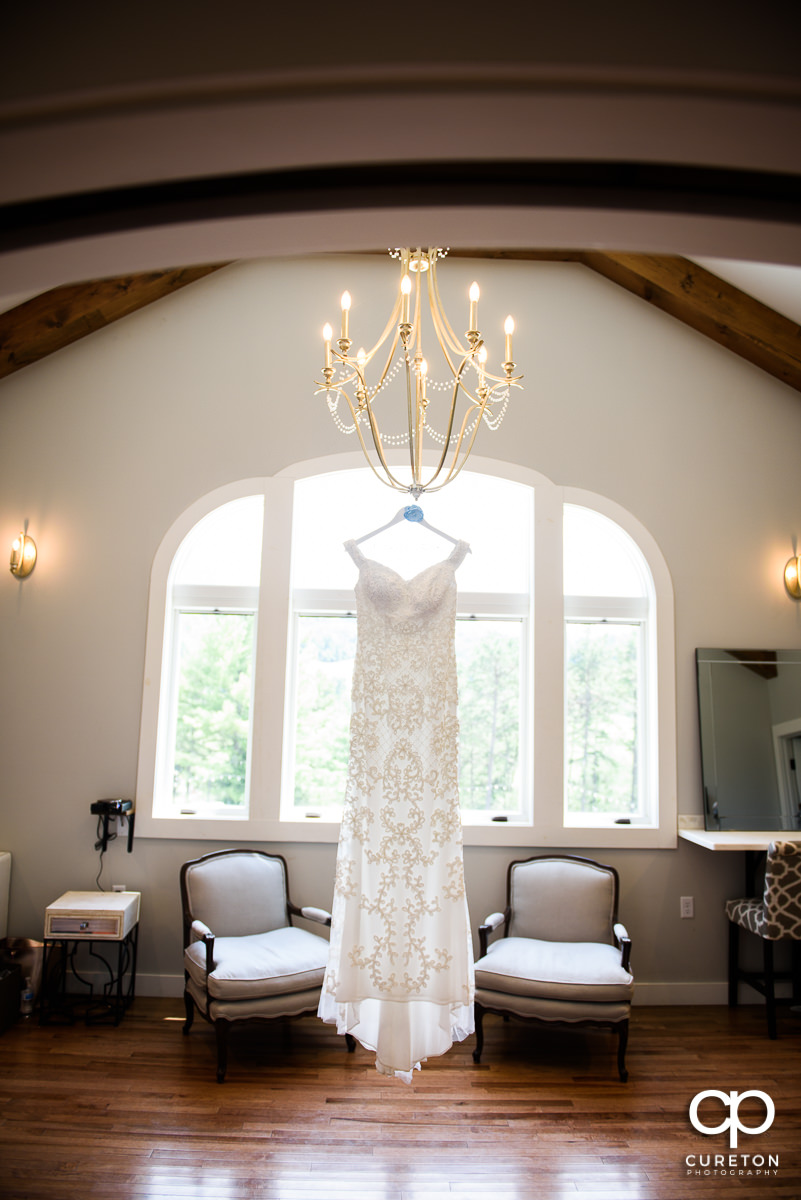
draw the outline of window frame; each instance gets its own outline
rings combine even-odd
[[[568,610],[568,601],[574,598],[566,597],[564,627],[566,645],[568,625],[624,626],[636,629],[637,644],[636,726],[638,747],[637,762],[637,779],[638,793],[645,798],[641,807],[648,810],[637,816],[621,813],[617,816],[613,813],[583,814],[584,825],[577,815],[571,817],[567,807],[568,742],[563,734],[563,749],[565,764],[564,822],[566,828],[584,828],[614,824],[625,817],[623,822],[646,827],[653,825],[653,785],[651,769],[652,749],[648,726],[650,692],[649,647],[649,618],[642,601],[638,599],[632,605],[641,611],[636,615],[627,613],[623,607],[624,601],[616,600],[607,608],[604,604],[593,605],[593,611],[576,613]],[[567,702],[566,698],[563,732],[567,724]],[[567,668],[564,676],[567,682]]]
[[[174,794],[169,805],[166,799],[167,790],[172,793],[170,781],[174,774],[176,753],[178,712],[180,639],[179,628],[183,616],[210,614],[225,616],[249,615],[254,618],[249,711],[252,716],[258,637],[258,587],[223,587],[180,585],[168,590],[170,602],[165,624],[164,678],[162,689],[163,696],[169,679],[169,705],[163,706],[160,702],[158,747],[156,761],[156,788],[166,793],[160,804],[166,809],[175,809]],[[254,724],[251,717],[248,724],[248,742],[245,787],[245,805],[243,811],[230,818],[240,823],[247,820],[250,812],[251,772]],[[224,809],[220,808],[217,813],[195,814],[198,819],[222,820]]]
[[[528,753],[532,795],[531,823],[495,822],[463,825],[464,845],[563,848],[675,848],[677,835],[674,595],[667,565],[653,537],[634,516],[613,501],[585,490],[557,485],[535,470],[474,455],[467,470],[502,477],[534,488],[533,560],[534,600],[529,629],[530,676]],[[136,797],[137,836],[189,840],[337,843],[340,822],[303,819],[281,820],[280,800],[286,769],[285,703],[288,661],[287,648],[293,611],[290,587],[292,498],[295,479],[365,466],[359,451],[296,463],[273,476],[238,480],[195,500],[168,528],[154,556],[149,596]],[[228,501],[255,494],[265,495],[261,580],[285,580],[285,586],[260,586],[252,715],[250,814],[248,818],[157,817],[153,812],[161,688],[171,565],[182,540],[202,517]],[[637,544],[650,572],[653,591],[649,638],[655,669],[652,684],[656,705],[650,714],[657,821],[654,826],[577,826],[564,823],[564,638],[552,636],[564,623],[562,512],[565,503],[587,506],[617,523]]]

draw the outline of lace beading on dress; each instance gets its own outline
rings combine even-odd
[[[456,608],[455,571],[470,547],[461,541],[447,559],[406,580],[387,566],[365,557],[353,541],[347,547],[360,570],[357,585],[358,639],[353,681],[350,762],[337,862],[329,959],[318,1014],[375,1051],[378,1071],[407,1079],[426,1057],[442,1053],[473,1031],[473,960],[464,882],[458,787],[458,727],[454,627]]]

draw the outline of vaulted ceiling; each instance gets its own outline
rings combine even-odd
[[[589,251],[483,251],[451,249],[451,255],[534,261],[564,261],[582,264],[718,343],[796,390],[801,392],[801,326],[698,264],[683,257]],[[219,269],[224,263],[143,273],[58,287],[0,314],[0,378],[6,377],[105,326]]]

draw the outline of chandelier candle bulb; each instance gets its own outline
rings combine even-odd
[[[488,357],[488,353],[485,345],[482,345],[478,352],[477,357],[479,368],[479,387],[483,389],[485,382],[485,366]]]
[[[506,318],[504,325],[505,339],[505,353],[507,362],[512,362],[512,338],[515,326],[512,316],[511,315]]]
[[[323,334],[325,346],[325,368],[331,368],[331,342],[333,331],[331,325],[326,323],[323,330]]]
[[[342,325],[341,340],[346,341],[349,336],[349,312],[351,305],[351,297],[349,292],[345,291],[342,295],[341,299],[342,321]]]
[[[477,330],[477,305],[480,295],[480,289],[478,283],[474,281],[471,285],[469,291],[469,299],[470,303],[469,316],[469,332],[473,332]]]
[[[407,273],[401,280],[402,305],[401,312],[401,324],[409,324],[409,298],[411,291],[411,279]]]

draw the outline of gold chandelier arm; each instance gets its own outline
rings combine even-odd
[[[447,319],[439,292],[435,263],[432,260],[429,275],[428,286],[431,311],[435,326],[438,331],[438,340],[453,373],[455,372],[445,348],[446,341],[453,353],[461,357],[470,356],[471,352],[470,348],[465,347],[463,340],[456,335]],[[481,343],[480,339],[473,348],[477,351]]]
[[[400,335],[396,327],[395,335],[393,339],[381,374],[376,384],[368,394],[370,399],[374,399],[384,383],[394,360]],[[380,347],[391,326],[389,324],[382,338],[371,353],[375,353]],[[364,364],[369,363],[369,355]]]
[[[454,332],[446,316],[439,292],[433,261],[429,279],[429,294],[432,317],[438,336],[438,340],[452,373],[457,375],[445,345],[446,341],[454,352],[471,360],[485,342],[483,338],[478,339],[474,347],[468,349]],[[486,379],[498,384],[505,384],[518,381],[523,378],[522,374],[512,377],[495,375],[484,367],[483,372]],[[469,394],[469,390],[463,382],[462,388]]]
[[[407,416],[408,444],[412,481],[415,486],[420,486],[420,464],[418,457],[417,421],[419,423],[419,413],[417,406],[416,386],[413,393],[411,370],[411,363],[408,348],[405,348],[404,357],[407,397]]]
[[[464,441],[467,423],[471,415],[471,410],[467,411],[464,416],[453,454],[453,460],[444,480],[435,488],[430,488],[427,484],[425,490],[437,491],[441,489],[458,476],[465,464],[472,450],[486,405],[486,401],[477,405],[480,411],[470,432],[466,449],[461,449]],[[438,470],[430,482],[437,478],[441,470],[442,463]]]
[[[385,327],[379,338],[369,352],[366,353],[365,359],[365,363],[369,363],[382,347],[393,328],[395,329],[395,336],[393,340],[393,346],[397,343],[398,333],[398,328],[401,306],[401,300],[399,295]]]
[[[384,456],[380,433],[372,408],[370,401],[366,401],[362,413],[366,412],[375,451],[381,466],[388,479],[383,479],[372,460],[370,452],[362,431],[358,413],[349,395],[336,385],[327,390],[335,391],[344,397],[350,411],[357,436],[364,456],[372,471],[381,482],[397,490],[405,491],[409,490],[400,480],[396,479],[389,467]]]
[[[444,438],[442,453],[433,475],[429,479],[424,489],[429,490],[442,471],[450,449],[459,390],[462,389],[471,401],[473,408],[481,406],[461,384],[461,377],[468,359],[464,357],[455,377],[448,418],[447,426]],[[455,451],[457,455],[464,433],[465,425],[473,409],[467,409]]]
[[[511,385],[520,386],[519,381],[523,378],[523,374],[507,377],[506,375],[500,376],[495,375],[485,369],[483,373],[486,380],[490,381],[497,386],[502,385]]]
[[[375,452],[379,462],[390,482],[389,486],[402,491],[409,491],[408,487],[395,477],[386,460],[378,424],[374,414],[371,401],[367,398],[364,411],[366,411]],[[357,428],[359,439],[368,462],[374,472],[378,473],[370,457],[360,430]]]
[[[402,299],[399,293],[385,327],[375,344],[365,355],[364,362],[361,372],[357,370],[356,374],[361,376],[361,381],[364,385],[366,393],[371,399],[375,397],[384,383],[391,367],[396,353],[399,336],[399,321],[401,313]],[[371,362],[384,344],[394,328],[394,334],[385,363],[377,382],[371,389],[367,389],[363,375],[364,367]],[[346,357],[338,356],[340,360],[348,365],[352,363],[352,357]],[[404,269],[404,260],[402,259],[402,272]]]
[[[344,390],[345,386],[357,378],[356,372],[352,376],[337,383],[314,380],[316,388],[314,395],[325,394],[335,392],[344,398],[353,413],[353,407],[348,393]]]

